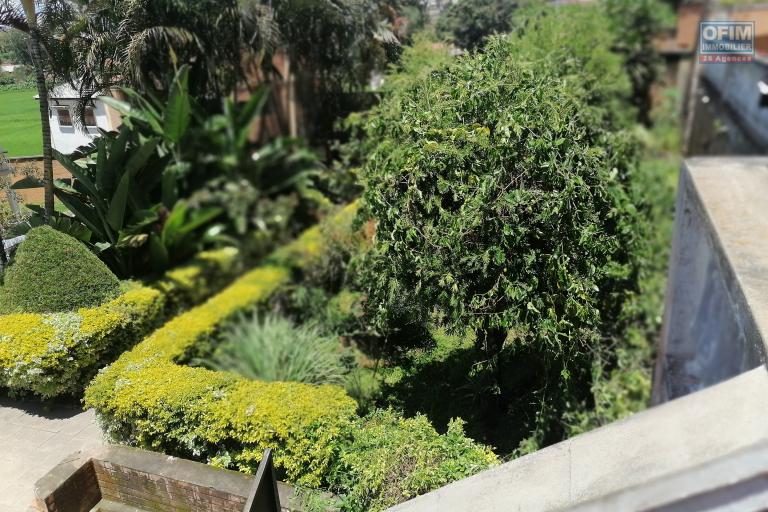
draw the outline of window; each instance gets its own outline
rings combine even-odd
[[[56,109],[58,113],[59,126],[64,127],[70,127],[74,126],[73,121],[72,112],[69,107],[63,106],[57,106]],[[86,127],[97,127],[97,122],[94,107],[89,106],[84,108],[84,119]]]
[[[64,127],[69,127],[73,126],[72,119],[70,111],[68,107],[58,107],[57,110],[58,116],[59,126]]]
[[[85,107],[84,113],[85,125],[87,127],[96,127],[97,124],[94,107]]]

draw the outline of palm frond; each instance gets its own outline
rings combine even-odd
[[[20,6],[10,0],[0,0],[0,28],[6,27],[11,28],[25,32],[29,32],[29,27],[24,13]]]

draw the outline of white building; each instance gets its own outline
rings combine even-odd
[[[75,117],[75,106],[79,98],[77,92],[69,85],[61,85],[53,88],[49,95],[49,115],[53,148],[64,154],[69,154],[73,152],[79,147],[90,143],[97,134],[99,129],[110,131],[116,129],[121,123],[120,114],[100,101],[98,93],[93,99],[85,111],[85,126],[80,126]]]

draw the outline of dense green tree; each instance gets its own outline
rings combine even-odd
[[[242,5],[243,10],[271,11],[275,26],[274,50],[287,59],[287,71],[281,77],[267,69],[266,80],[273,80],[277,78],[291,89],[291,94],[303,110],[302,120],[295,118],[290,121],[290,133],[303,135],[314,141],[321,141],[333,132],[333,122],[342,114],[368,107],[354,94],[366,90],[373,70],[382,70],[399,55],[400,43],[392,28],[399,8],[397,1],[377,0],[342,0],[338,1],[320,0],[243,0]]]
[[[625,69],[631,80],[633,89],[632,101],[637,109],[638,119],[646,125],[650,124],[651,99],[651,88],[658,75],[661,60],[653,42],[664,26],[669,24],[674,18],[669,5],[660,0],[603,0],[603,4],[608,16],[609,26],[615,38],[614,49],[625,57]]]
[[[17,30],[0,30],[0,62],[4,62],[29,66],[33,65],[30,48],[30,42],[28,33]]]
[[[510,0],[458,0],[447,8],[439,17],[436,27],[439,35],[448,39],[461,48],[469,50],[474,50],[482,46],[490,35],[509,32],[512,28],[512,22],[513,12],[517,6],[517,2]]]
[[[628,95],[619,57],[610,53],[611,38],[591,27],[600,22],[598,10],[551,9],[529,15],[522,31],[511,36],[491,38],[484,50],[430,73],[425,79],[390,93],[369,119],[367,130],[374,144],[362,174],[365,187],[362,212],[377,223],[375,243],[360,271],[371,314],[385,322],[390,311],[405,303],[428,319],[459,333],[474,330],[477,353],[499,371],[493,394],[483,396],[499,404],[497,414],[514,416],[522,404],[542,403],[533,420],[556,430],[568,400],[588,396],[594,355],[605,352],[606,340],[620,336],[626,320],[624,306],[636,290],[642,225],[637,213],[632,177],[636,155],[632,138],[624,129],[627,117],[614,111]],[[556,441],[563,431],[546,438]]]
[[[81,107],[95,94],[117,86],[129,86],[143,92],[166,95],[172,85],[175,70],[188,65],[193,95],[200,101],[219,106],[219,98],[232,92],[240,76],[240,60],[245,38],[237,0],[205,0],[190,2],[170,0],[50,0],[44,7],[43,17],[47,32],[53,35],[47,45],[57,76],[77,87],[82,98]]]

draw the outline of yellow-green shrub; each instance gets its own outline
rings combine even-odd
[[[123,351],[142,339],[178,308],[201,301],[231,280],[239,269],[240,255],[234,248],[203,252],[187,265],[170,271],[159,281],[142,286],[136,286],[114,299],[101,305],[67,313],[37,314],[20,313],[0,316],[0,385],[14,391],[27,391],[46,398],[68,394],[78,394],[98,369],[111,361]]]
[[[176,317],[101,372],[85,391],[85,406],[95,408],[102,425],[114,440],[170,454],[205,460],[211,464],[248,473],[255,471],[265,448],[274,449],[276,467],[288,481],[312,488],[331,484],[336,491],[350,494],[346,502],[353,508],[396,503],[492,465],[497,460],[490,450],[465,437],[458,421],[445,435],[438,434],[424,417],[408,420],[391,411],[384,414],[384,427],[374,418],[360,419],[356,413],[356,404],[341,388],[330,385],[317,386],[292,382],[265,382],[244,379],[233,374],[180,365],[203,346],[215,340],[222,326],[246,309],[265,303],[278,288],[290,282],[293,273],[312,263],[325,249],[319,229],[311,229],[296,241],[277,251],[265,266],[254,269],[202,305]],[[418,442],[416,465],[395,460],[408,450],[402,448],[412,441]],[[404,484],[384,483],[388,468],[396,468]],[[399,455],[386,457],[384,452],[391,449]]]
[[[251,271],[205,303],[173,319],[100,373],[86,390],[85,405],[95,408],[105,428],[114,438],[130,444],[175,454],[203,458],[216,465],[231,467],[247,472],[255,470],[265,447],[276,449],[276,467],[284,471],[289,480],[312,486],[319,485],[333,458],[341,437],[346,435],[355,416],[356,403],[336,386],[316,386],[294,383],[249,381],[231,374],[181,366],[175,363],[213,339],[223,324],[240,313],[266,301],[277,288],[290,280],[291,266],[305,264],[319,248],[315,231],[311,230],[282,250],[280,260],[287,266],[264,266]]]
[[[236,248],[229,247],[215,250],[201,252],[188,264],[168,271],[158,282],[150,283],[152,287],[161,290],[166,297],[166,306],[170,313],[178,312],[197,304],[219,291],[243,271],[246,257]]]
[[[12,390],[30,391],[45,398],[65,394],[74,394],[78,392],[102,363],[118,350],[138,341],[154,327],[163,310],[163,297],[159,291],[141,286],[124,294],[115,299],[95,308],[89,308],[70,313],[38,314],[13,314],[0,317],[0,384]]]

